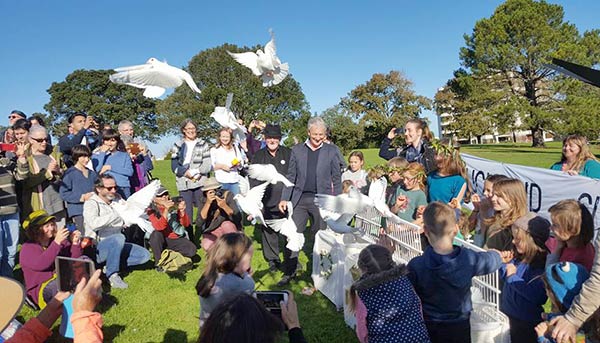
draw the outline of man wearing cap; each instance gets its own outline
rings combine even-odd
[[[266,146],[255,153],[251,162],[254,164],[272,164],[280,174],[287,175],[291,151],[289,148],[280,145],[280,141],[282,136],[280,125],[267,124],[264,128],[263,132],[266,142]],[[263,257],[269,263],[270,271],[275,271],[280,263],[279,256],[279,234],[267,226],[263,225],[256,225],[262,232],[261,239],[262,237]],[[284,187],[282,183],[268,185],[263,196],[263,215],[266,220],[273,219],[280,219],[285,218],[285,214],[281,213],[278,207],[282,192]],[[258,180],[250,179],[250,184],[253,187],[261,183]],[[292,252],[283,255],[288,257]]]
[[[207,252],[219,237],[227,233],[236,232],[242,229],[241,224],[241,214],[233,198],[233,192],[221,190],[221,184],[213,177],[209,177],[205,182],[202,188],[203,195],[200,201],[199,210],[196,223],[196,229],[202,233],[201,247]]]
[[[94,120],[92,116],[88,116],[85,114],[80,112],[72,115],[67,119],[73,132],[65,135],[60,138],[58,144],[60,151],[63,155],[63,161],[67,168],[75,165],[71,158],[71,150],[73,146],[82,144],[88,146],[93,151],[98,143],[97,137],[97,133],[93,132],[90,128],[94,124]]]
[[[287,202],[291,200],[293,207],[293,219],[299,232],[304,232],[310,217],[312,227],[318,230],[326,228],[326,224],[320,215],[319,210],[314,203],[315,194],[337,195],[341,193],[341,172],[339,159],[340,153],[336,145],[325,143],[327,126],[321,117],[311,117],[308,122],[308,139],[303,143],[295,145],[292,149],[288,170],[287,179],[295,185],[284,188],[279,206],[280,211],[284,213],[287,209]],[[278,285],[282,286],[290,282],[296,271],[298,256],[298,252],[292,252],[284,268],[284,276]]]
[[[150,258],[150,254],[147,249],[135,244],[125,242],[125,237],[122,233],[124,226],[124,221],[114,209],[111,205],[113,202],[122,201],[118,195],[115,179],[111,176],[107,174],[102,174],[98,178],[94,186],[94,195],[84,202],[83,212],[85,231],[85,235],[94,239],[97,243],[96,247],[97,251],[97,262],[100,263],[106,262],[105,273],[109,280],[112,288],[127,288],[128,286],[121,278],[118,274],[120,270],[121,260],[126,260],[127,267],[146,263]]]
[[[149,219],[155,230],[150,236],[149,243],[153,253],[155,265],[159,262],[163,250],[166,248],[180,253],[184,256],[191,258],[196,255],[196,246],[190,240],[186,238],[186,228],[191,226],[191,222],[186,212],[186,205],[184,199],[179,199],[176,204],[170,197],[167,189],[161,186],[158,190],[151,206],[148,211]],[[157,271],[162,271],[157,265]]]
[[[13,130],[11,129],[14,124],[20,119],[27,119],[27,116],[21,111],[17,110],[13,110],[8,117],[9,121],[8,124],[9,124],[7,129],[2,131],[0,131],[0,143],[13,143],[15,139],[14,137]]]

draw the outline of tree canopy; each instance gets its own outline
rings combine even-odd
[[[349,92],[348,96],[341,100],[340,105],[364,127],[366,144],[379,145],[381,138],[386,135],[390,128],[403,126],[408,119],[418,117],[424,109],[431,109],[431,100],[423,96],[417,95],[412,88],[414,84],[404,76],[401,72],[393,70],[386,74],[376,73],[364,84],[358,86]]]
[[[67,120],[70,115],[76,112],[83,112],[97,117],[104,122],[114,125],[121,120],[126,119],[136,123],[136,135],[151,140],[155,139],[164,132],[164,127],[160,127],[161,115],[156,112],[156,101],[144,97],[139,89],[110,82],[108,76],[113,72],[109,70],[75,70],[61,82],[53,82],[47,91],[50,95],[50,100],[43,108],[49,113],[44,119],[48,120],[46,124],[54,135],[59,136],[67,132]]]
[[[522,0],[508,0],[497,8],[492,16],[477,21],[471,35],[465,35],[465,45],[460,52],[460,58],[474,79],[479,81],[484,87],[473,94],[489,101],[491,92],[501,93],[502,97],[496,97],[494,104],[504,106],[498,110],[495,125],[498,126],[501,121],[510,122],[503,114],[518,115],[524,126],[532,130],[534,147],[543,145],[542,130],[547,129],[562,130],[560,118],[565,118],[565,104],[563,100],[569,95],[562,92],[570,89],[560,86],[565,77],[556,76],[551,70],[544,67],[544,63],[550,63],[552,56],[578,63],[590,65],[598,62],[600,36],[597,30],[580,33],[574,25],[564,21],[563,8],[559,5],[549,4],[544,1]],[[483,107],[486,102],[480,103],[476,99],[471,98],[476,107]],[[578,84],[575,88],[588,87]],[[583,103],[579,102],[577,106],[581,107]]]

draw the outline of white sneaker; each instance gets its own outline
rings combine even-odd
[[[109,281],[112,288],[121,289],[126,289],[128,288],[128,284],[124,282],[120,276],[116,273],[114,273],[109,277]]]

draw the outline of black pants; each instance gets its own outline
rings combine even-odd
[[[203,203],[202,199],[203,193],[200,187],[194,189],[179,191],[179,194],[183,199],[186,203],[186,213],[191,223],[196,223],[196,219],[194,219],[193,214],[194,207],[196,207],[198,211],[197,215],[199,215],[200,210]],[[196,227],[196,232],[193,231],[192,225],[191,225],[185,229],[188,232],[189,238],[192,242],[198,242],[201,235],[200,231],[199,233],[200,228]]]
[[[262,250],[264,259],[268,262],[279,262],[280,260],[279,255],[280,251],[279,246],[279,242],[280,238],[278,233],[274,231],[270,228],[264,225],[257,224],[255,227],[261,230],[261,236]]]
[[[470,320],[452,323],[442,322],[426,322],[427,330],[432,343],[471,343],[470,324]]]
[[[509,317],[510,333],[511,343],[522,343],[537,342],[537,335],[535,331],[535,326],[540,322],[533,322],[523,321],[515,318]]]
[[[176,251],[187,257],[193,257],[196,253],[197,249],[193,242],[184,237],[176,238],[178,239],[165,238],[163,234],[158,231],[154,231],[150,236],[149,240],[149,244],[152,250],[154,256],[155,266],[159,262],[162,252],[165,248]]]
[[[303,233],[309,220],[311,221],[311,235],[318,230],[325,229],[327,225],[320,215],[319,209],[314,203],[314,194],[303,194],[294,208],[292,218],[296,226],[299,233]],[[284,250],[284,274],[291,275],[295,273],[298,262],[298,256],[299,252],[290,250],[286,248]]]

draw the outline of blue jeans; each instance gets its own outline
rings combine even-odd
[[[150,258],[150,254],[148,250],[138,245],[125,242],[125,236],[122,234],[115,234],[104,238],[97,244],[97,262],[100,263],[106,262],[106,276],[109,277],[113,274],[119,272],[121,268],[122,259],[127,267],[143,264],[147,262]]]
[[[238,194],[240,194],[240,190],[239,183],[221,183],[222,189],[225,190],[229,190],[234,196]]]
[[[19,213],[0,215],[0,276],[13,278],[13,269],[15,265],[15,259],[19,237]]]

